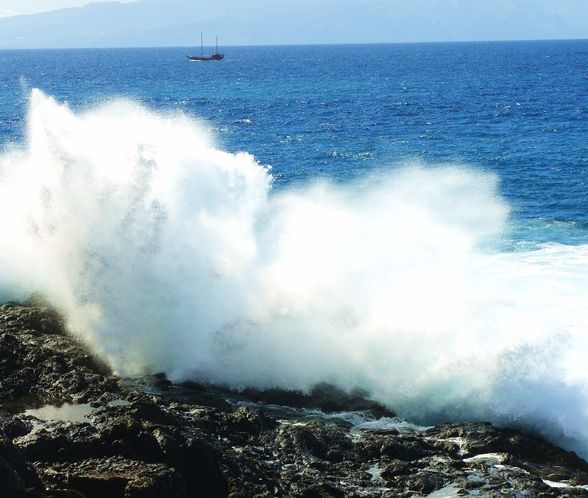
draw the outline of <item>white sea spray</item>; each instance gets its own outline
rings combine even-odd
[[[4,300],[25,298],[39,292],[64,313],[71,328],[124,375],[165,370],[174,380],[194,379],[234,386],[306,388],[325,380],[345,389],[362,388],[406,418],[425,424],[443,420],[484,420],[533,428],[554,442],[588,455],[588,372],[584,364],[588,353],[588,246],[548,244],[534,251],[500,252],[496,243],[508,228],[509,207],[499,194],[496,176],[463,166],[407,166],[342,185],[318,183],[273,192],[271,173],[247,153],[230,154],[217,149],[208,133],[196,122],[180,115],[158,115],[132,102],[116,101],[78,115],[35,89],[31,97],[26,144],[3,153],[0,162],[0,292]]]

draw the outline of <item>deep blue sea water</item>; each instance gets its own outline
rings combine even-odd
[[[428,164],[463,163],[499,173],[502,193],[511,203],[521,231],[518,236],[542,239],[544,226],[557,227],[562,242],[588,241],[588,41],[404,44],[345,46],[227,47],[225,60],[219,63],[189,63],[186,48],[0,51],[0,144],[22,139],[29,89],[36,87],[77,109],[88,107],[114,96],[132,97],[154,109],[179,110],[204,120],[215,132],[221,146],[230,151],[249,151],[263,164],[271,165],[278,185],[320,176],[343,181],[360,174],[417,159]]]

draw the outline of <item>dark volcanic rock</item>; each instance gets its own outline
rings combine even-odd
[[[375,417],[392,416],[395,414],[379,403],[366,399],[367,393],[360,391],[355,391],[349,394],[331,385],[322,383],[314,387],[309,394],[296,391],[288,391],[273,389],[262,391],[247,388],[243,393],[249,400],[293,407],[320,409],[327,412],[360,411],[369,412]]]
[[[441,424],[432,428],[411,428],[393,418],[392,412],[356,393],[349,394],[322,384],[309,394],[274,390],[235,392],[212,386],[193,384],[173,387],[162,374],[124,382],[111,376],[107,368],[67,334],[59,317],[44,307],[0,306],[0,421],[0,498],[90,498],[295,497],[419,497],[440,491],[437,496],[543,497],[558,496],[588,496],[588,464],[577,456],[517,431],[497,428],[485,423]],[[67,420],[40,420],[29,414],[18,413],[17,406],[65,402],[92,402],[88,418]],[[379,429],[354,424],[354,421],[379,419]]]
[[[150,464],[140,461],[127,460],[120,457],[84,460],[74,463],[65,463],[49,465],[41,462],[34,464],[39,474],[51,489],[70,490],[76,492],[75,496],[83,496],[87,498],[142,498],[185,497],[190,496],[181,478],[174,470],[163,464]]]
[[[20,306],[13,304],[0,305],[0,393],[0,399],[4,407],[24,402],[41,404],[49,400],[85,402],[98,399],[103,394],[116,392],[118,388],[116,381],[111,376],[108,368],[68,335],[66,333],[62,322],[54,312],[46,308]]]
[[[4,459],[0,456],[0,496],[7,497],[19,497],[24,496],[25,488],[24,482],[12,466]]]

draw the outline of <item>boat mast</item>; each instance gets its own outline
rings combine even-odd
[[[203,55],[203,33],[201,30],[201,58]]]
[[[218,53],[218,34],[216,37],[216,52],[214,53]]]

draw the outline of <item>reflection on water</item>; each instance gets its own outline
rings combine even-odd
[[[93,409],[90,404],[72,404],[66,403],[60,406],[48,405],[39,408],[26,410],[23,414],[47,421],[63,421],[83,423],[83,422],[92,423],[88,416]]]
[[[115,407],[126,406],[130,405],[130,402],[126,400],[122,399],[118,399],[111,401],[106,405],[109,407]]]

